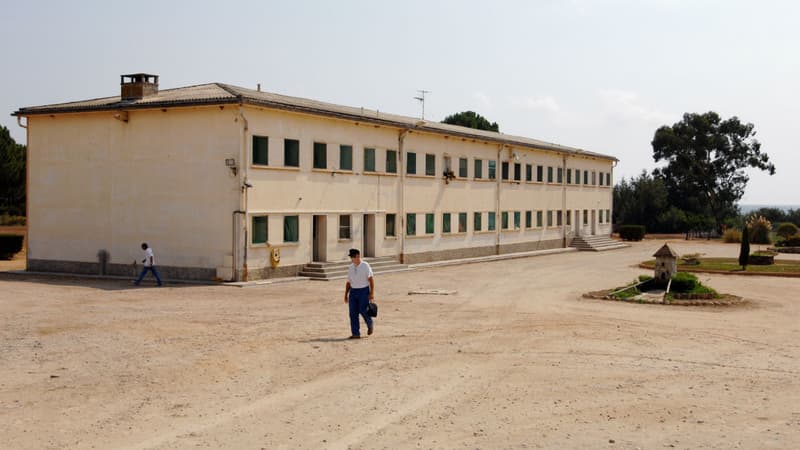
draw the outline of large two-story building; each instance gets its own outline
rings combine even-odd
[[[133,262],[141,258],[139,244],[146,240],[156,251],[159,266],[167,277],[189,279],[248,279],[294,275],[308,262],[346,259],[346,249],[358,246],[366,256],[393,256],[406,263],[565,247],[578,235],[610,234],[614,157],[536,140],[275,94],[216,83],[158,91],[158,76],[146,74],[122,75],[121,95],[91,100],[22,108],[14,113],[28,134],[28,270],[131,275]]]

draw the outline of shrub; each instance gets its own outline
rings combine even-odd
[[[0,234],[0,259],[10,260],[14,255],[22,250],[23,236],[14,234]]]
[[[772,228],[771,222],[762,216],[753,216],[748,222],[748,226],[750,233],[750,242],[756,244],[770,244],[771,242],[769,234]]]
[[[724,232],[723,237],[723,241],[726,243],[741,243],[742,235],[741,231],[731,228],[733,229],[728,229]]]
[[[619,233],[620,237],[624,240],[631,241],[641,241],[645,234],[645,226],[641,225],[621,225],[619,228]]]
[[[776,230],[776,234],[782,238],[786,239],[797,234],[800,230],[795,224],[788,222],[784,223],[781,223]]]
[[[698,284],[699,284],[698,279],[694,274],[683,272],[677,272],[672,278],[672,282],[670,290],[676,292],[688,292],[693,291]]]
[[[795,236],[791,236],[776,244],[777,247],[800,247],[800,235],[793,235]]]

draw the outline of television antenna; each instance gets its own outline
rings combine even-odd
[[[424,120],[425,104],[425,95],[429,93],[431,93],[431,91],[425,90],[419,90],[416,92],[420,93],[420,96],[412,97],[415,99],[421,102],[422,110],[422,112],[421,119]]]

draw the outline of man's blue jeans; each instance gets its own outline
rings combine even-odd
[[[355,289],[351,289],[349,293],[349,312],[351,328],[351,335],[356,336],[360,336],[360,324],[359,315],[363,316],[367,326],[371,328],[373,324],[372,316],[371,318],[367,312],[368,308],[370,287],[364,287],[366,288]]]
[[[139,285],[144,277],[147,273],[149,271],[151,271],[155,277],[157,281],[158,286],[162,286],[162,282],[158,273],[155,267],[156,266],[145,266],[140,274],[138,278],[134,283],[135,285]]]

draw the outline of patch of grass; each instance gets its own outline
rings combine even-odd
[[[695,265],[689,265],[678,262],[678,271],[693,272],[710,272],[741,273],[742,269],[736,258],[698,258],[699,264]],[[787,274],[800,276],[800,261],[792,260],[775,260],[774,265],[757,266],[759,265],[748,265],[746,271],[750,273],[757,273],[765,275],[774,274]],[[655,266],[655,260],[649,260],[640,264],[641,267],[653,269]]]

